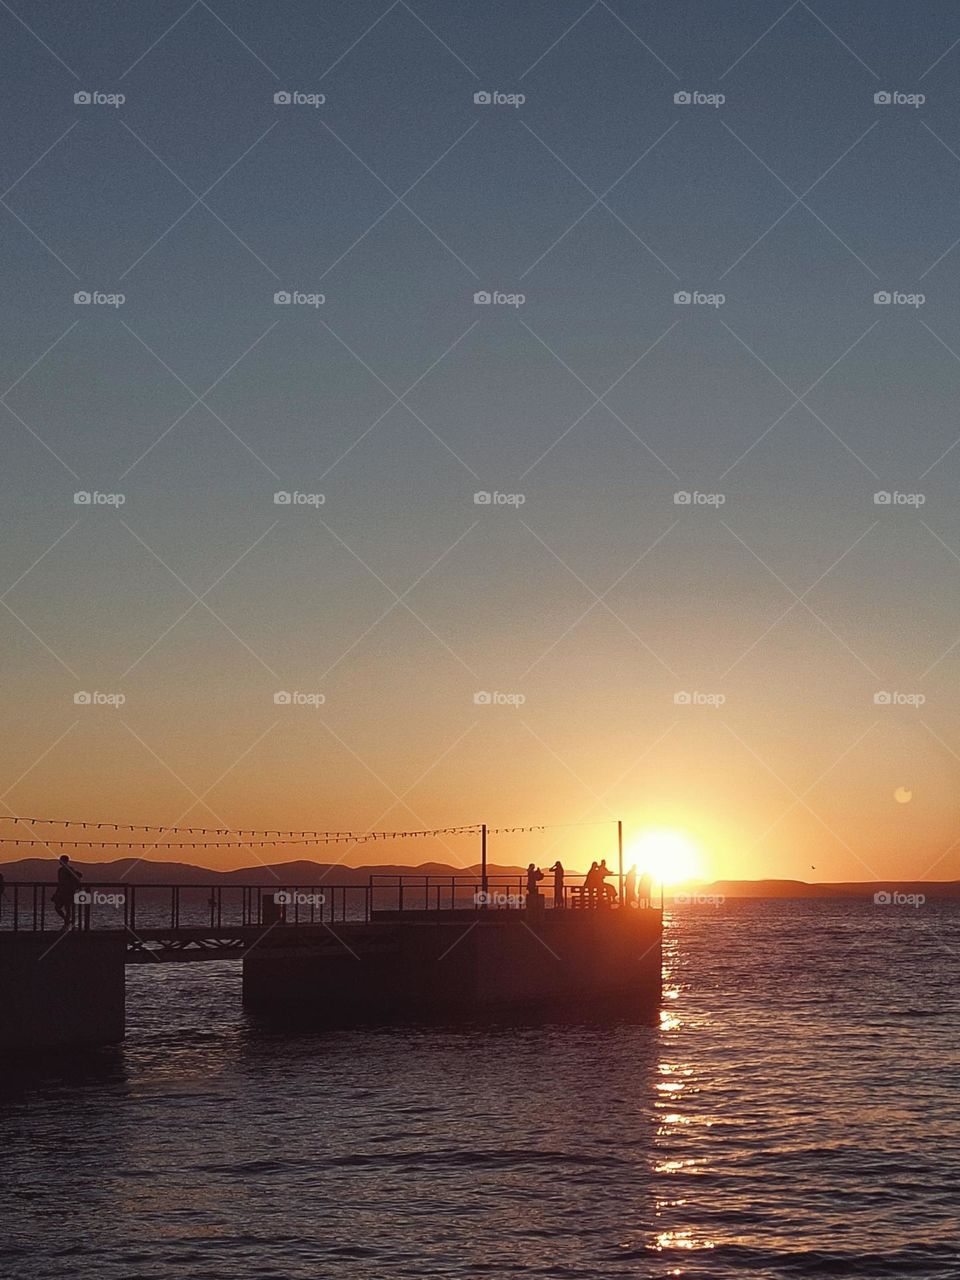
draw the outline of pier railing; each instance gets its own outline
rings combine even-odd
[[[84,882],[71,904],[57,912],[55,883],[7,880],[0,895],[0,932],[38,932],[61,929],[67,914],[71,927],[82,930],[165,931],[205,931],[212,934],[278,925],[301,926],[370,921],[381,914],[403,912],[522,911],[529,906],[525,875],[490,875],[485,883],[475,874],[429,875],[373,873],[366,883],[297,885],[171,884],[115,882]],[[545,909],[611,905],[607,896],[585,893],[582,875],[567,875],[561,896],[554,895],[554,877],[547,875],[538,887],[540,903]]]

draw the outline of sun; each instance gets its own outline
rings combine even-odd
[[[640,871],[648,873],[655,883],[669,886],[693,879],[701,874],[703,863],[702,853],[696,842],[688,835],[682,831],[670,828],[656,828],[642,832],[630,843],[630,861],[635,861]]]

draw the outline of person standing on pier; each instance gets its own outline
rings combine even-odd
[[[644,872],[640,879],[639,886],[639,900],[638,905],[643,908],[649,908],[653,906],[652,897],[653,886],[651,877],[648,872]]]
[[[66,929],[72,924],[74,907],[74,895],[79,890],[82,879],[82,874],[70,865],[69,855],[60,855],[57,876],[57,886],[52,898],[53,905],[62,922],[62,928]]]
[[[630,906],[635,904],[637,897],[637,868],[635,864],[630,867],[626,875],[624,885],[624,905]]]
[[[562,908],[565,906],[564,894],[564,868],[558,859],[550,869],[554,875],[553,905],[555,909]]]
[[[541,905],[541,898],[539,890],[539,883],[544,877],[542,872],[534,863],[530,863],[527,868],[526,877],[527,894],[526,905],[528,910],[538,910]]]

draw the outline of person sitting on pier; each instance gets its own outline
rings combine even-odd
[[[74,897],[75,893],[79,890],[82,879],[82,874],[70,865],[69,855],[60,855],[57,876],[57,886],[51,900],[57,913],[62,921],[62,928],[67,929],[73,921]]]
[[[637,868],[635,864],[631,866],[626,875],[624,885],[624,904],[628,906],[634,905],[637,899]]]
[[[598,890],[604,901],[606,906],[618,901],[618,895],[613,886],[606,883],[607,878],[614,874],[608,867],[604,858],[597,869],[597,882]]]
[[[562,908],[565,906],[564,893],[564,868],[558,859],[550,869],[554,875],[554,895],[553,904],[554,908]]]
[[[582,889],[587,901],[588,905],[593,906],[597,905],[597,896],[599,892],[599,887],[602,882],[598,877],[599,869],[599,865],[595,860],[584,878]]]

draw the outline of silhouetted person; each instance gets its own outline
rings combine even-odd
[[[600,864],[597,871],[598,890],[607,904],[617,901],[618,897],[617,893],[613,886],[606,883],[606,878],[612,876],[613,872],[608,869],[605,859],[603,859]]]
[[[51,898],[56,911],[62,921],[62,928],[69,927],[73,919],[74,895],[79,890],[82,879],[81,873],[71,866],[68,854],[60,855],[57,876],[57,887]]]
[[[526,874],[527,886],[528,907],[531,905],[530,899],[538,900],[540,896],[539,891],[539,882],[543,880],[544,876],[540,869],[533,863],[529,863]],[[533,905],[537,905],[535,900]]]
[[[648,872],[644,872],[639,881],[639,906],[648,908],[652,906],[652,879]]]
[[[562,908],[565,906],[564,895],[564,868],[558,859],[550,869],[554,875],[554,908]]]
[[[629,906],[635,904],[637,897],[637,869],[635,864],[631,866],[626,875],[624,883],[624,896],[625,905]]]
[[[596,861],[592,862],[589,870],[584,878],[583,889],[587,899],[588,905],[592,906],[596,905],[596,901],[602,881],[599,877],[599,864]]]

